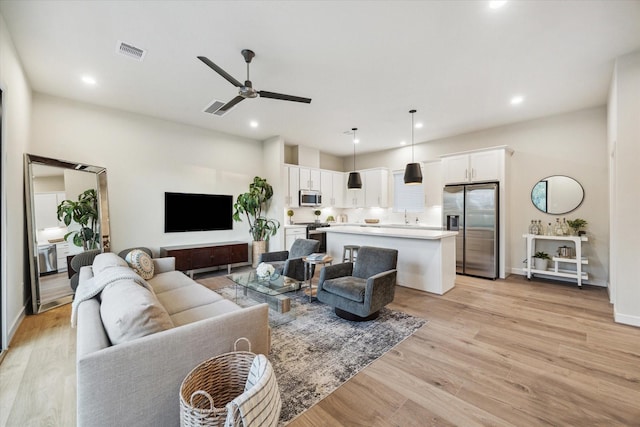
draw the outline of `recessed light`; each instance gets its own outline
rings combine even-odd
[[[405,142],[404,140],[400,142],[401,147],[402,146],[406,145],[406,140]]]
[[[87,75],[85,75],[81,77],[82,82],[88,85],[94,85],[97,83],[95,79],[91,76]]]
[[[258,123],[257,121],[252,121],[249,123],[250,127],[255,128],[257,128],[259,124]]]
[[[353,142],[355,144],[357,144],[361,141],[358,139],[354,139]]]
[[[489,8],[494,9],[499,9],[503,7],[507,2],[506,0],[499,0],[501,1],[495,0],[497,1],[489,1]]]
[[[416,122],[415,127],[417,129],[419,129],[423,127],[423,123],[419,123],[421,122],[417,123]]]
[[[524,101],[524,97],[520,95],[518,95],[511,98],[510,102],[512,105],[516,105],[520,104]]]

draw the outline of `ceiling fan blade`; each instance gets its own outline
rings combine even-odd
[[[245,98],[241,96],[237,96],[224,105],[213,114],[221,116],[225,114],[236,105],[240,102],[245,99]]]
[[[220,67],[207,58],[202,56],[198,56],[197,58],[207,65],[232,84],[237,87],[241,87],[244,85],[237,80],[225,71]]]
[[[277,93],[265,91],[258,91],[260,97],[275,99],[290,101],[305,103],[311,103],[311,99],[307,98]]]

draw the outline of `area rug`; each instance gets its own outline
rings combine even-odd
[[[282,399],[282,410],[279,425],[284,425],[325,397],[368,365],[405,339],[426,323],[426,320],[386,308],[382,309],[378,319],[366,322],[353,322],[342,319],[335,315],[332,308],[315,300],[311,304],[301,290],[294,294],[289,294],[297,313],[294,320],[272,327],[272,344],[269,358],[275,370]],[[219,288],[215,290],[226,298],[234,300],[236,291],[233,287]],[[251,299],[242,297],[235,301],[240,305],[249,305],[256,304]],[[278,314],[270,310],[270,316]]]

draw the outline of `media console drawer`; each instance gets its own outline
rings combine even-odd
[[[231,270],[231,264],[248,262],[248,243],[244,242],[225,242],[218,243],[195,245],[188,245],[165,247],[160,247],[160,253],[161,257],[175,257],[176,261],[176,270],[187,272],[192,276],[194,270],[202,269],[224,265],[228,266],[229,274]]]

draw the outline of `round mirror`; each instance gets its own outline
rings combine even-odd
[[[584,190],[580,183],[574,179],[566,176],[556,175],[542,179],[534,185],[531,194],[531,199],[535,207],[542,212],[555,215],[559,215],[568,213],[578,208],[581,204],[584,198]]]

